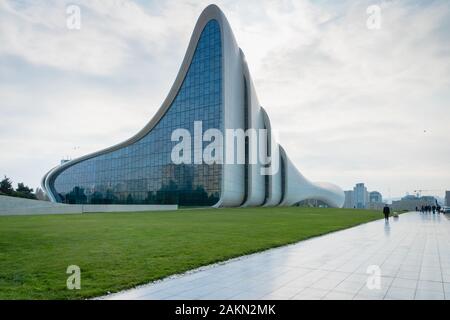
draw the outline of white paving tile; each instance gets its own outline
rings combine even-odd
[[[341,282],[338,286],[336,286],[334,290],[340,292],[350,293],[355,294],[360,291],[363,286],[365,286],[365,283],[345,280],[346,281]]]
[[[427,291],[434,291],[443,292],[444,289],[443,284],[442,282],[424,281],[419,281],[418,284],[417,290],[420,291],[422,290]]]
[[[414,299],[415,293],[415,289],[401,288],[391,287],[388,291],[385,297],[385,299],[394,300],[410,300]]]
[[[270,293],[263,298],[281,300],[287,300],[292,298],[298,294],[305,289],[307,288],[305,287],[294,287],[284,286]]]
[[[418,280],[419,278],[420,273],[418,270],[417,272],[411,271],[404,271],[400,270],[395,277],[403,279]]]
[[[331,291],[325,296],[321,299],[328,300],[352,300],[355,296],[355,294],[347,293],[343,292]]]
[[[423,291],[419,291],[416,293],[415,300],[444,300],[445,298],[444,293],[442,292],[433,291],[421,290]]]
[[[405,288],[412,289],[416,289],[417,287],[418,281],[416,280],[405,279],[399,278],[395,278],[397,279],[394,279],[391,285],[393,287]]]
[[[433,216],[416,213],[408,213],[389,223],[380,220],[287,246],[232,260],[216,265],[201,268],[188,273],[101,298],[106,299],[331,299],[370,299],[450,299],[450,220],[440,215]],[[381,284],[380,289],[369,289],[366,283],[372,283],[377,274],[372,272],[379,267]]]
[[[326,296],[329,292],[329,290],[325,290],[312,288],[307,288],[303,290],[300,293],[293,297],[294,300],[319,300]]]
[[[444,291],[446,294],[450,295],[450,283],[443,283],[443,287]]]
[[[382,300],[384,299],[384,295],[373,296],[369,296],[361,294],[357,294],[353,299],[354,300]]]
[[[390,287],[371,288],[370,290],[368,287],[364,286],[364,287],[360,289],[357,293],[357,295],[360,295],[368,297],[384,298],[389,288]]]

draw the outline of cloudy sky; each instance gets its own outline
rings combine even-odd
[[[333,182],[348,190],[357,182],[365,182],[370,190],[379,190],[387,197],[396,197],[418,189],[437,190],[425,193],[441,195],[450,184],[450,1],[407,1],[245,0],[217,0],[229,20],[239,44],[246,55],[260,101],[267,111],[274,127],[279,130],[279,140],[300,170],[311,180]],[[40,178],[64,157],[72,158],[116,144],[135,134],[150,120],[168,93],[181,63],[197,18],[210,1],[188,0],[142,1],[112,0],[0,0],[0,173],[36,188]],[[66,6],[79,5],[81,16],[81,29],[68,29]],[[367,28],[369,16],[366,11],[372,4],[382,9],[380,29]]]

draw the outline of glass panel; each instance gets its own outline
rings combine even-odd
[[[127,147],[83,161],[65,170],[57,176],[52,187],[61,202],[70,203],[107,204],[176,204],[187,206],[211,206],[219,201],[222,175],[222,165],[174,165],[171,160],[171,150],[178,142],[171,142],[171,135],[174,130],[180,128],[188,129],[193,137],[194,121],[203,121],[203,132],[210,128],[222,129],[222,44],[219,24],[212,19],[205,27],[201,35],[190,66],[183,83],[171,106],[156,126],[142,139]]]

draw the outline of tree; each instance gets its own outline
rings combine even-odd
[[[24,183],[18,183],[18,186],[15,193],[16,193],[15,195],[16,197],[32,199],[36,199],[36,197],[34,193],[33,194],[33,189],[28,187],[29,186],[24,185]]]
[[[18,183],[17,189],[15,191],[13,187],[11,179],[9,178],[5,175],[3,180],[0,181],[0,194],[9,196],[14,197],[32,199],[36,199],[36,195],[33,193],[33,189],[28,187],[23,183]]]
[[[26,194],[33,193],[33,189],[28,187],[29,186],[25,186],[24,183],[18,183],[18,186],[16,190],[18,192]]]
[[[12,186],[12,181],[5,175],[3,180],[0,181],[0,193],[7,195],[12,195],[14,191],[13,187]]]

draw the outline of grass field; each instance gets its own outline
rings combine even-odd
[[[201,266],[274,247],[296,242],[308,238],[381,218],[380,212],[339,209],[279,208],[253,208],[249,209],[216,209],[183,210],[171,212],[114,214],[61,215],[43,216],[18,216],[0,217],[0,299],[76,299],[92,297],[132,287]],[[68,265],[78,265],[81,269],[81,290],[70,291],[66,287]]]

